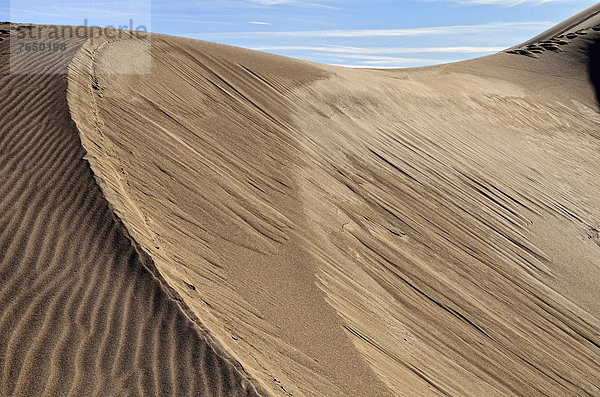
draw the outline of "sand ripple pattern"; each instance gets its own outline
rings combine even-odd
[[[65,75],[18,75],[9,73],[8,51],[10,32],[6,24],[2,34],[0,66],[0,226],[0,396],[213,396],[256,395],[256,390],[247,379],[240,366],[224,355],[182,308],[181,304],[153,270],[154,265],[135,245],[109,207],[94,179],[67,107]],[[68,43],[73,50],[44,59],[50,69],[62,67],[81,43],[74,39]]]

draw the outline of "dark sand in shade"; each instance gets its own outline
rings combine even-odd
[[[249,395],[300,396],[600,396],[600,118],[597,95],[600,78],[600,6],[595,6],[528,42],[502,53],[462,63],[403,70],[358,70],[327,66],[216,44],[159,35],[142,40],[97,36],[70,41],[68,50],[20,66],[66,73],[9,74],[8,32],[0,44],[0,390],[0,396]],[[152,55],[149,73],[127,61],[135,53]]]

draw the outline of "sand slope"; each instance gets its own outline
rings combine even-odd
[[[537,41],[581,30],[558,49],[548,45],[533,54],[505,53],[473,61],[430,68],[391,71],[353,70],[319,65],[214,44],[157,35],[152,37],[152,74],[116,76],[122,54],[135,48],[135,43],[111,39],[89,45],[75,57],[69,82],[69,105],[100,186],[133,237],[154,260],[160,272],[206,326],[265,388],[276,395],[407,395],[599,395],[600,348],[600,281],[598,107],[591,69],[599,36],[592,8]]]
[[[2,99],[0,135],[0,396],[49,396],[256,395],[256,391],[239,366],[222,351],[176,299],[180,299],[164,282],[151,261],[129,236],[103,196],[95,181],[67,106],[67,78],[65,74],[68,63],[85,39],[68,39],[69,50],[49,56],[27,57],[27,61],[47,64],[36,65],[37,70],[46,70],[46,74],[9,74],[7,51],[11,35],[17,34],[15,26],[0,44],[0,95]]]
[[[152,70],[142,74],[145,64],[128,62],[128,54],[147,52],[146,41],[101,37],[77,40],[66,54],[41,61],[47,68],[68,69],[68,75],[9,75],[3,57],[0,149],[0,222],[0,323],[1,395],[131,395],[432,396],[576,396],[600,394],[600,143],[596,69],[600,36],[597,5],[524,44],[490,57],[438,67],[394,71],[354,70],[326,66],[215,44],[158,35],[151,35]]]

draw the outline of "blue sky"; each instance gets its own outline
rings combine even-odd
[[[47,0],[0,0],[0,20],[37,23],[82,25],[85,18],[90,25],[104,26],[129,24],[129,19],[133,19],[134,26],[143,25],[153,32],[182,36],[244,47],[317,62],[359,67],[415,67],[468,59],[493,53],[522,42],[576,13],[596,3],[592,1],[504,0],[427,0],[405,1],[377,0],[366,1],[358,0],[227,0],[205,1],[158,0],[82,1]]]

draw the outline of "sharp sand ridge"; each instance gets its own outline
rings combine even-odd
[[[404,70],[358,70],[327,66],[216,44],[159,35],[137,39],[100,36],[79,39],[63,54],[39,58],[35,67],[65,69],[66,74],[8,74],[7,39],[2,47],[0,150],[0,211],[0,359],[1,395],[157,395],[400,396],[600,396],[600,119],[597,95],[600,52],[600,6],[594,6],[524,44],[495,55],[461,63]],[[126,61],[133,52],[152,63]]]
[[[22,27],[14,26],[0,45],[0,94],[2,98],[0,133],[0,336],[0,396],[27,396],[240,395],[257,395],[256,391],[239,365],[226,355],[190,315],[183,310],[176,293],[170,289],[156,270],[152,261],[130,237],[96,184],[67,105],[67,65],[86,38],[67,40],[69,50],[35,57],[36,65],[12,65],[17,70],[37,70],[43,74],[10,74],[7,54],[10,36]]]

